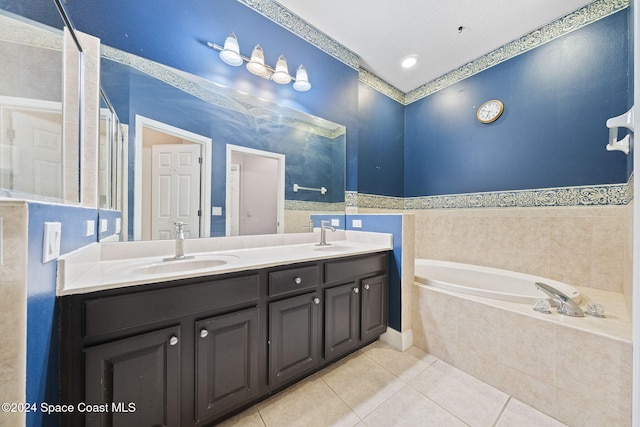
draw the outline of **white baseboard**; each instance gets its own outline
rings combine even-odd
[[[402,333],[396,330],[391,328],[387,328],[386,332],[380,336],[380,340],[392,346],[400,351],[405,351],[413,345],[413,337],[412,330],[409,330]]]

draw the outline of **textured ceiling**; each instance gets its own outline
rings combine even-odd
[[[406,93],[497,48],[592,2],[592,0],[455,0],[451,1],[415,0],[326,0],[315,2],[304,0],[276,0],[282,5],[355,53],[360,57],[360,65],[390,84]],[[418,55],[418,64],[410,70],[401,69],[400,60],[409,55]]]

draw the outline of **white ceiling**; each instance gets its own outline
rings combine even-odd
[[[499,47],[588,4],[593,0],[402,0],[276,0],[282,5],[358,55],[362,66],[385,81],[406,93],[431,81]],[[418,55],[418,64],[408,71],[400,67],[400,60],[409,55]]]

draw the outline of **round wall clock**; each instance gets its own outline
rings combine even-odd
[[[484,103],[478,108],[476,112],[476,116],[479,122],[484,123],[490,123],[496,120],[500,117],[504,110],[504,106],[502,102],[498,100],[489,100]]]

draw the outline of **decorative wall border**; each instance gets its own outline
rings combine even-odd
[[[215,106],[246,114],[258,120],[270,120],[300,130],[333,139],[346,133],[346,127],[316,117],[314,121],[320,123],[325,122],[326,126],[320,126],[302,119],[304,113],[274,104],[267,105],[266,101],[255,100],[255,102],[249,97],[243,96],[236,99],[234,95],[235,91],[229,88],[225,88],[203,78],[138,56],[106,45],[101,44],[101,57],[131,67],[135,69]],[[287,114],[282,113],[286,109]]]
[[[253,9],[267,18],[300,37],[354,69],[359,70],[359,56],[323,32],[296,15],[291,11],[273,0],[237,0],[241,3]]]
[[[359,81],[369,86],[392,99],[406,106],[405,101],[406,97],[405,93],[381,79],[364,68],[361,67],[359,70]]]
[[[41,48],[57,50],[62,52],[64,40],[63,33],[64,32],[52,29],[46,29],[40,26],[36,23],[22,21],[20,17],[13,18],[0,13],[0,40],[25,45]]]
[[[402,210],[447,209],[534,207],[604,206],[619,206],[629,204],[633,198],[633,174],[627,183],[618,184],[553,188],[526,190],[472,193],[404,198],[363,194],[349,191],[345,193],[345,203],[347,208],[368,208]]]
[[[285,200],[285,211],[323,211],[330,212],[345,211],[345,203],[343,202],[332,203],[320,202],[303,201],[293,200]]]

